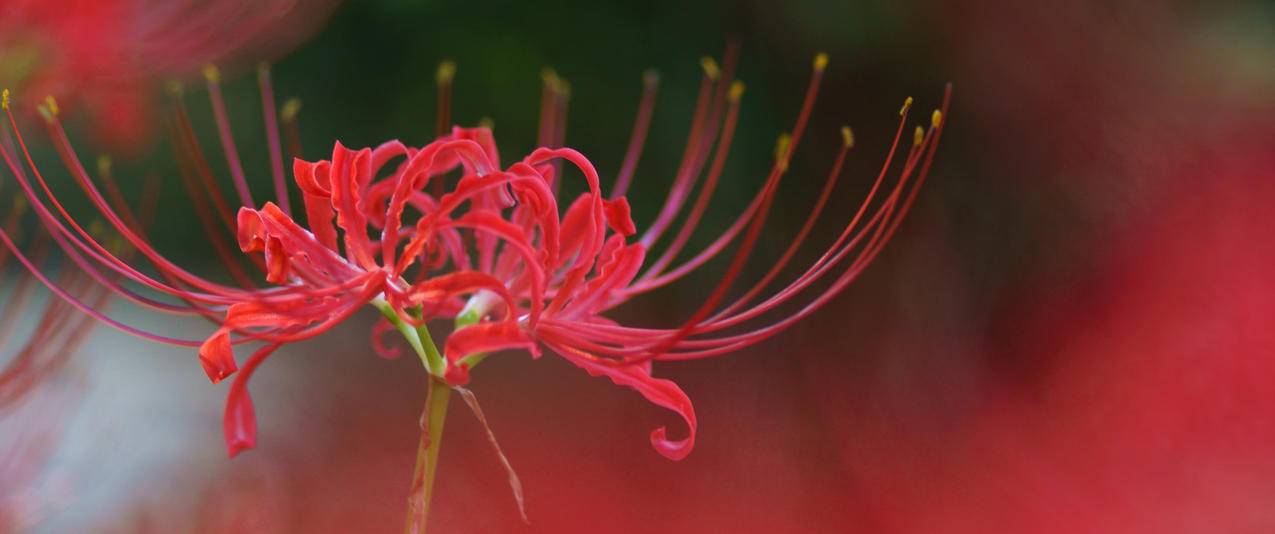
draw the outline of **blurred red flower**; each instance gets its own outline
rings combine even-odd
[[[152,136],[151,97],[154,80],[187,77],[206,64],[272,60],[314,31],[333,9],[337,0],[268,0],[260,3],[246,0],[221,0],[206,2],[172,2],[149,0],[8,0],[0,15],[0,85],[31,95],[52,95],[69,108],[83,110],[90,120],[97,141],[114,151],[134,152]]]

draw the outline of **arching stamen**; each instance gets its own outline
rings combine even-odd
[[[283,166],[283,156],[272,82],[268,63],[262,63],[258,69],[258,77],[266,135],[272,175],[274,181],[276,202],[284,213],[291,216],[289,192]]]
[[[451,117],[452,111],[452,94],[453,82],[456,70],[456,64],[450,60],[445,60],[437,67],[436,78],[437,93],[436,102],[436,121],[435,136],[440,137],[450,132],[452,121]]]
[[[228,166],[242,205],[251,208],[256,208],[246,181],[243,169],[231,130],[220,86],[220,72],[215,66],[207,65],[203,71],[215,120]]]
[[[643,90],[624,160],[609,198],[615,199],[625,195],[632,179],[644,147],[653,113],[659,82],[659,74],[653,70],[647,70],[643,76]]]
[[[676,257],[694,232],[714,193],[731,147],[738,118],[740,102],[744,88],[742,82],[733,82],[729,96],[730,105],[720,141],[708,175],[688,216],[681,226],[677,235],[657,260],[648,267],[648,272],[660,273]]]
[[[838,153],[816,203],[810,212],[805,222],[784,253],[772,266],[768,272],[746,293],[730,305],[717,312],[710,321],[726,316],[749,302],[769,284],[789,262],[808,235],[826,204],[837,182],[848,151],[853,145],[853,135],[849,127],[842,127],[843,144]]]
[[[763,188],[736,220],[720,237],[693,258],[667,273],[661,273],[648,269],[626,293],[633,294],[649,291],[672,282],[684,276],[712,258],[737,236],[762,204],[765,188]],[[824,68],[814,68],[813,72],[803,100],[802,106],[794,125],[793,132],[782,157],[777,158],[776,166],[772,171],[772,177],[776,171],[782,173],[787,164],[787,160],[800,141],[813,108],[824,73]],[[826,67],[826,60],[820,65],[817,61],[815,67]]]
[[[456,71],[456,64],[450,60],[445,60],[439,64],[436,73],[436,125],[434,133],[437,139],[450,133],[452,125],[452,99],[453,83]],[[435,198],[440,198],[445,191],[445,181],[442,177],[438,177],[431,182],[431,192]]]
[[[286,100],[280,111],[280,118],[283,124],[284,135],[288,149],[288,157],[291,159],[300,158],[302,154],[299,125],[298,118],[301,107],[301,103],[300,99],[294,97]]]

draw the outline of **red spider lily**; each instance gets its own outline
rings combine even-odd
[[[905,103],[892,149],[868,195],[835,242],[803,274],[761,300],[757,299],[804,241],[830,195],[853,139],[848,129],[815,208],[790,247],[765,276],[741,297],[721,306],[756,242],[791,156],[804,136],[827,60],[820,55],[791,135],[782,138],[764,185],[741,215],[710,245],[685,261],[676,261],[711,198],[730,148],[744,86],[730,80],[735,64],[733,51],[722,68],[707,59],[686,152],[659,217],[638,237],[623,193],[632,179],[654,103],[655,78],[648,77],[628,153],[611,195],[605,197],[598,172],[585,156],[569,148],[540,148],[514,164],[502,167],[490,128],[456,128],[418,149],[397,141],[355,151],[337,143],[329,160],[293,162],[294,179],[303,199],[308,229],[293,219],[277,156],[274,174],[280,203],[255,204],[234,151],[215,76],[208,80],[227,158],[242,206],[232,223],[242,252],[262,252],[258,266],[272,287],[258,289],[237,266],[230,273],[241,283],[227,286],[183,270],[151,247],[128,205],[104,196],[72,150],[50,99],[41,108],[51,136],[67,168],[107,223],[161,275],[153,278],[117,256],[80,225],[50,192],[10,114],[16,148],[0,147],[0,154],[58,245],[87,274],[127,300],[162,311],[203,316],[218,326],[205,341],[172,338],[119,323],[51,282],[2,232],[0,238],[39,280],[79,309],[117,328],[156,341],[199,348],[200,361],[214,383],[238,370],[232,346],[253,341],[265,344],[249,357],[232,387],[226,407],[226,439],[232,455],[255,442],[255,419],[246,384],[254,369],[282,344],[319,335],[369,303],[388,318],[376,333],[394,327],[405,335],[431,374],[458,388],[467,382],[469,369],[490,352],[521,347],[537,357],[543,345],[595,376],[604,376],[679,414],[689,426],[688,438],[672,441],[661,427],[650,435],[655,448],[669,459],[683,459],[693,446],[697,420],[689,399],[675,383],[652,376],[652,360],[684,360],[726,354],[773,336],[823,305],[853,281],[895,232],[924,181],[941,135],[948,97],[927,128],[918,127],[898,169],[893,167],[912,101]],[[734,240],[739,242],[725,275],[701,307],[677,328],[643,328],[618,324],[602,314],[632,298],[678,280],[725,250]],[[232,224],[226,203],[212,186],[201,196],[197,181],[212,182],[179,100],[177,119],[186,181],[207,228]],[[560,146],[565,129],[566,85],[550,74],[547,78],[540,144]],[[646,251],[657,243],[686,204],[702,174],[705,179],[686,219],[660,257],[644,269]],[[557,192],[564,162],[581,173],[588,189],[560,211]],[[441,355],[433,346],[425,322],[442,318],[457,323]],[[826,283],[795,312],[775,317],[772,312],[821,281]],[[177,300],[158,300],[115,281],[115,276]],[[277,123],[267,114],[271,152],[279,153]],[[441,186],[447,173],[459,169],[460,180]],[[446,90],[452,72],[442,69],[439,82]],[[109,193],[116,190],[108,175],[101,178]],[[261,78],[270,105],[268,77]],[[225,249],[214,231],[213,246]]]
[[[236,63],[247,59],[244,52],[251,51],[252,60],[272,59],[313,31],[337,3],[333,0],[270,0],[263,2],[224,0],[209,2],[170,2],[150,0],[8,0],[0,15],[0,82],[26,94],[53,95],[69,105],[87,110],[98,138],[119,151],[137,147],[150,136],[150,81],[158,77],[188,76],[209,62]]]

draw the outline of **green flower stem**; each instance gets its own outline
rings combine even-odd
[[[421,436],[418,446],[405,527],[405,532],[412,534],[421,534],[425,532],[432,498],[438,458],[451,391],[451,387],[443,380],[446,364],[426,325],[414,326],[400,318],[384,298],[379,297],[371,302],[403,336],[416,353],[430,376]],[[454,324],[456,330],[478,323],[490,310],[494,296],[480,294],[475,296],[456,318]],[[461,360],[471,368],[481,362],[487,354],[472,354]],[[409,310],[415,319],[420,319],[420,310]]]
[[[417,354],[428,373],[436,377],[442,377],[445,370],[443,358],[433,341],[429,330],[425,324],[415,327],[400,318],[384,298],[378,297],[371,302],[402,335]]]
[[[441,380],[431,377],[426,403],[424,426],[419,444],[405,529],[409,534],[424,534],[428,520],[438,459],[451,391],[451,387]]]

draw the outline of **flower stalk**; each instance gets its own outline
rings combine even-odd
[[[405,532],[409,534],[421,534],[425,533],[433,492],[433,485],[437,469],[438,456],[452,388],[437,377],[431,376],[421,426],[422,430],[409,498]]]
[[[407,518],[405,524],[405,532],[409,534],[421,534],[425,533],[433,492],[433,485],[437,470],[438,457],[452,389],[442,378],[444,366],[442,356],[434,342],[427,326],[423,324],[416,327],[401,319],[383,297],[378,297],[371,302],[403,336],[416,353],[430,376],[427,397],[421,420],[421,434],[409,497]],[[476,296],[456,319],[454,323],[457,330],[479,322],[489,304],[490,299],[481,294]],[[471,355],[470,365],[475,365],[485,358],[485,354]],[[419,320],[419,310],[413,313]]]

